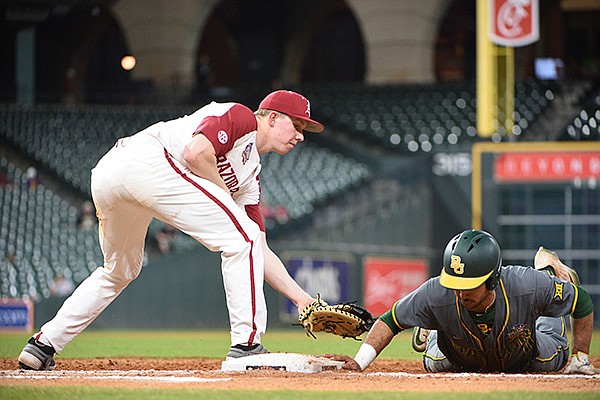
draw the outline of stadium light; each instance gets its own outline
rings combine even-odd
[[[136,63],[136,59],[134,56],[129,55],[125,56],[121,59],[121,66],[124,70],[129,71],[133,69],[135,67]]]

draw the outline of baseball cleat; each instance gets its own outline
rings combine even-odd
[[[534,257],[534,268],[537,270],[550,270],[555,276],[564,281],[572,283],[576,285],[580,285],[580,280],[576,271],[561,262],[556,252],[553,251],[540,246]]]
[[[229,352],[226,357],[226,360],[234,359],[252,355],[263,354],[269,353],[265,347],[260,344],[256,344],[249,346],[239,344],[231,347]]]
[[[41,371],[48,370],[54,370],[56,365],[53,356],[55,352],[53,348],[42,344],[38,342],[32,337],[19,355],[18,360],[20,368],[24,370],[36,370]]]
[[[429,336],[430,330],[425,329],[420,327],[414,327],[413,330],[411,343],[414,350],[418,352],[424,352],[426,348],[428,336]]]

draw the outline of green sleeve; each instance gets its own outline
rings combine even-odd
[[[574,308],[572,313],[572,317],[576,319],[582,318],[587,316],[593,312],[593,305],[591,297],[587,291],[582,287],[578,285],[575,285],[577,290],[578,294]]]
[[[402,330],[396,324],[393,317],[392,312],[392,308],[378,318],[382,321],[390,328],[394,335],[399,334]]]

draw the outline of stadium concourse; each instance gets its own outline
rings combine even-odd
[[[301,90],[314,99],[314,115],[326,123],[328,130],[322,138],[307,137],[307,142],[285,159],[272,154],[264,157],[263,200],[271,207],[283,206],[287,211],[287,218],[267,221],[271,236],[278,238],[302,238],[303,232],[322,231],[358,220],[376,205],[382,210],[393,200],[403,199],[415,189],[409,185],[386,186],[386,192],[381,197],[356,195],[368,187],[370,191],[387,178],[386,163],[438,152],[468,152],[471,144],[477,141],[475,125],[476,96],[473,83],[459,83],[392,85],[340,84],[308,85]],[[0,194],[1,225],[0,237],[7,238],[0,243],[0,297],[42,299],[50,297],[50,284],[55,274],[65,275],[77,283],[99,264],[101,256],[94,231],[81,231],[77,226],[79,202],[90,197],[90,171],[100,157],[116,140],[161,119],[166,119],[194,111],[188,106],[141,106],[61,105],[40,104],[34,105],[0,104],[0,142],[5,150],[0,156],[0,171],[4,176]],[[554,116],[553,104],[568,104],[570,112],[556,131],[557,140],[600,141],[600,93],[587,82],[576,82],[562,85],[532,80],[517,83],[514,134],[509,137],[494,137],[496,141],[527,141],[532,137],[539,140],[534,128]],[[35,187],[27,187],[25,169],[35,164],[44,180]],[[174,251],[189,249],[196,242],[178,233],[174,239]],[[341,198],[353,198],[345,211],[339,211]],[[160,224],[152,223],[151,234],[160,229]],[[295,180],[284,180],[293,168]],[[333,206],[338,211],[333,218],[330,211]]]

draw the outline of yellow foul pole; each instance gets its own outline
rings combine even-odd
[[[477,127],[478,135],[485,137],[490,137],[495,130],[494,125],[494,117],[497,106],[495,99],[497,98],[496,91],[496,77],[494,65],[494,46],[488,36],[488,29],[489,25],[488,16],[488,0],[477,0],[476,9],[476,82],[477,104]]]

